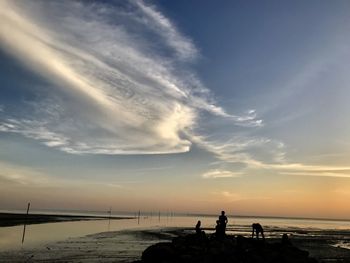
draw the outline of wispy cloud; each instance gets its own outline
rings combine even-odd
[[[290,164],[274,165],[270,165],[266,168],[274,169],[278,170],[280,174],[292,175],[301,176],[306,176],[329,177],[350,177],[350,166],[338,166],[316,165],[309,165],[298,163],[288,163]]]
[[[237,177],[242,175],[244,173],[238,172],[233,172],[228,170],[224,170],[216,169],[215,170],[211,170],[202,174],[202,177],[205,178],[211,179],[222,178]]]
[[[293,171],[287,172],[280,172],[280,174],[290,175],[295,176],[304,176],[323,177],[335,177],[342,178],[340,177],[346,178],[350,178],[350,171],[349,169],[349,173],[340,173],[324,171],[313,172],[305,171],[297,172]]]
[[[222,191],[217,191],[211,192],[211,196],[212,195],[215,197],[213,198],[217,198],[222,201],[228,202],[232,202],[246,199],[240,194],[236,193],[225,190],[220,190]]]
[[[39,169],[17,164],[9,163],[11,162],[0,161],[0,166],[1,170],[0,175],[0,183],[1,187],[14,187],[37,188],[55,188],[59,189],[64,188],[74,188],[78,189],[83,188],[99,188],[103,189],[110,188],[125,190],[131,189],[130,185],[142,184],[143,182],[139,181],[121,180],[117,181],[113,180],[108,180],[108,181],[92,179],[63,178],[56,176],[50,175],[46,171]]]
[[[222,202],[233,202],[246,201],[250,201],[259,200],[259,201],[263,200],[267,200],[271,199],[270,197],[266,196],[256,196],[248,195],[236,192],[234,192],[224,189],[226,190],[216,191],[212,192],[211,194],[217,198]]]
[[[226,199],[230,201],[236,201],[244,199],[240,194],[235,193],[228,191],[223,191],[218,194],[222,196]]]
[[[147,5],[143,1],[116,2],[115,5],[68,1],[53,2],[49,1],[20,2],[0,0],[0,46],[14,56],[33,71],[50,81],[51,87],[39,87],[40,99],[16,112],[1,111],[1,131],[18,133],[40,141],[49,146],[71,153],[122,154],[135,154],[172,153],[189,151],[192,141],[187,135],[193,133],[194,127],[198,127],[198,116],[200,111],[206,111],[218,116],[225,117],[241,126],[261,126],[261,120],[256,119],[255,111],[251,111],[245,116],[238,116],[229,114],[216,104],[209,91],[190,69],[190,62],[195,60],[199,53],[190,39],[179,32],[172,22],[153,6]]]
[[[17,165],[12,164],[7,162],[0,161],[1,172],[0,173],[0,182],[2,182],[2,185],[13,185],[13,184],[25,186],[40,186],[45,185],[49,182],[49,178],[45,174],[45,173],[39,170],[28,167]]]
[[[142,20],[144,24],[149,25],[151,24],[154,29],[160,34],[162,35],[168,45],[173,48],[176,54],[180,59],[184,59],[186,60],[190,59],[194,59],[198,56],[198,52],[192,41],[185,37],[181,34],[179,32],[170,20],[166,17],[160,12],[159,12],[155,6],[149,6],[145,5],[142,1],[135,1],[136,4],[140,9],[143,13],[142,16]]]
[[[211,141],[207,138],[199,136],[195,136],[191,139],[205,150],[214,154],[219,161],[213,164],[220,167],[226,164],[240,164],[245,165],[237,172],[230,169],[224,169],[220,168],[207,171],[201,176],[204,178],[210,178],[229,177],[242,176],[253,173],[257,170],[263,171],[263,170],[272,172],[276,174],[296,176],[338,177],[350,178],[350,166],[330,165],[297,163],[290,160],[286,157],[285,145],[281,142],[264,138],[234,137],[227,141]]]
[[[190,138],[194,142],[200,147],[213,154],[221,161],[229,163],[241,163],[251,167],[261,167],[268,163],[285,163],[284,156],[285,155],[283,143],[266,138],[260,137],[234,136],[227,140],[213,140],[204,136],[195,136],[195,135]]]

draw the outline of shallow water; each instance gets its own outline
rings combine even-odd
[[[23,226],[3,227],[0,228],[0,250],[4,251],[9,250],[25,249],[43,246],[48,243],[68,239],[66,238],[78,237],[101,232],[124,230],[125,229],[135,229],[175,227],[194,227],[197,221],[201,220],[203,229],[208,233],[212,232],[215,226],[216,217],[210,216],[171,216],[161,215],[159,219],[158,215],[153,216],[149,215],[133,219],[111,220],[96,220],[71,222],[49,223],[33,225],[27,225],[25,239],[23,245],[21,242],[23,230]],[[241,234],[249,237],[251,231],[251,223],[258,222],[264,226],[266,237],[279,237],[282,233],[287,232],[290,234],[303,236],[304,235],[312,236],[325,235],[326,230],[332,230],[332,235],[344,235],[345,231],[350,229],[350,221],[345,221],[306,219],[268,218],[238,217],[228,217],[229,221],[227,230],[229,234]],[[350,247],[348,243],[343,242],[341,247]]]
[[[339,242],[333,245],[334,247],[338,247],[343,248],[350,250],[350,243],[348,242],[342,241],[340,242]]]

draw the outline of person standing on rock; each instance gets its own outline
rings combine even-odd
[[[221,215],[219,217],[219,223],[223,236],[224,234],[225,236],[226,226],[228,222],[228,220],[225,214],[225,211],[221,211]]]

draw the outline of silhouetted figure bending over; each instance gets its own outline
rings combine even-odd
[[[252,226],[252,238],[254,238],[254,233],[256,233],[256,236],[258,240],[259,238],[259,234],[261,233],[263,240],[265,240],[263,227],[258,223],[253,223]]]

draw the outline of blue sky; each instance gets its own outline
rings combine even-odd
[[[232,213],[334,217],[350,217],[350,211],[342,203],[350,194],[350,167],[347,162],[350,146],[349,101],[349,3],[345,1],[166,1],[4,1],[0,2],[0,73],[0,156],[3,209],[18,208],[28,200],[33,200],[37,207],[103,209],[112,205],[119,209],[162,209],[169,206],[178,211],[188,210],[213,213],[218,206],[230,207]],[[322,207],[323,202],[337,203],[332,210]]]

